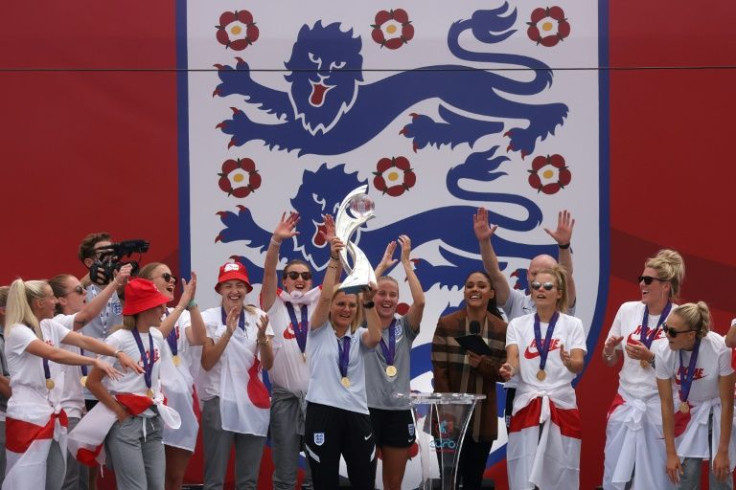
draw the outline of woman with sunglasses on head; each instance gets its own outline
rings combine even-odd
[[[392,257],[397,245],[397,241],[390,242],[375,272],[378,277],[376,294],[373,299],[381,323],[382,335],[379,346],[366,356],[366,379],[368,403],[376,444],[381,449],[383,489],[400,490],[410,449],[415,440],[414,418],[408,401],[395,398],[396,393],[407,395],[410,391],[410,360],[412,344],[419,332],[425,304],[425,296],[410,259],[411,242],[408,236],[402,235],[397,239],[401,249],[401,262],[412,297],[412,303],[405,315],[395,317],[399,301],[399,283],[392,277],[382,274],[397,262]]]
[[[434,391],[441,393],[465,393],[487,395],[484,401],[476,408],[466,431],[461,450],[457,475],[458,483],[462,482],[464,488],[481,488],[483,476],[491,446],[497,435],[497,420],[496,383],[502,380],[498,372],[506,357],[504,353],[507,324],[501,319],[495,300],[495,292],[492,287],[490,277],[486,272],[476,271],[466,277],[464,288],[464,308],[439,319],[432,343],[432,361],[434,380]],[[480,335],[491,351],[492,355],[483,355],[463,349],[454,338],[471,334]]]
[[[178,489],[182,487],[187,466],[196,446],[199,424],[194,405],[194,381],[190,366],[200,364],[200,358],[193,353],[192,346],[201,346],[206,338],[206,328],[195,299],[197,279],[196,273],[192,272],[190,281],[183,280],[183,291],[177,306],[173,308],[166,308],[159,329],[165,340],[164,349],[168,351],[161,368],[161,374],[163,389],[167,399],[167,404],[179,413],[182,425],[176,430],[165,426],[163,432],[163,442],[165,446],[166,466],[166,477],[165,489],[170,490]],[[152,281],[160,293],[173,301],[177,279],[166,264],[155,262],[142,267],[139,273],[139,277]]]
[[[507,461],[509,485],[512,490],[537,488],[567,490],[579,488],[581,434],[580,419],[572,380],[583,370],[586,347],[586,336],[581,320],[563,313],[567,310],[566,275],[563,267],[557,266],[539,271],[530,285],[537,313],[515,318],[509,324],[506,340],[507,362],[501,367],[501,374],[505,379],[517,374],[519,383],[514,401],[507,448]]]
[[[56,313],[53,319],[72,331],[79,330],[103,311],[112,295],[117,291],[118,286],[127,284],[132,269],[131,265],[124,265],[116,275],[115,281],[111,281],[100,293],[87,303],[85,289],[77,278],[70,274],[59,274],[48,281],[57,300]],[[71,432],[77,425],[85,412],[85,403],[83,390],[88,374],[88,366],[57,365],[52,363],[52,378],[58,378],[58,372],[63,372],[64,376],[60,403],[68,418],[68,431]],[[90,478],[88,468],[81,464],[74,458],[67,455],[66,474],[62,490],[70,490],[80,488],[88,488]],[[84,350],[74,345],[63,345],[65,349],[76,354],[84,355]],[[111,349],[103,342],[86,336],[104,349]]]
[[[685,304],[672,309],[663,326],[670,347],[657,351],[656,366],[657,385],[661,402],[661,411],[666,454],[666,475],[680,489],[700,489],[701,462],[708,459],[710,468],[709,489],[733,489],[732,473],[736,462],[736,434],[733,422],[734,406],[734,373],[731,363],[731,352],[721,335],[711,331],[711,319],[708,306],[703,302]]]
[[[204,372],[200,396],[204,403],[201,420],[203,432],[205,489],[223,488],[231,447],[235,447],[235,486],[239,489],[256,489],[260,467],[260,463],[268,429],[270,404],[268,391],[262,380],[262,369],[270,370],[274,359],[271,340],[274,334],[264,311],[246,303],[246,296],[252,289],[245,267],[240,262],[228,262],[221,266],[215,289],[221,297],[221,306],[205,310],[202,314],[207,330],[207,338],[203,346],[201,361]]]
[[[602,351],[604,363],[611,368],[617,366],[622,358],[618,390],[609,410],[607,422],[603,487],[607,490],[628,488],[631,484],[636,488],[649,488],[666,489],[672,486],[663,469],[666,462],[666,453],[663,441],[661,411],[654,366],[655,352],[667,347],[667,340],[661,327],[672,308],[681,288],[685,272],[683,259],[677,251],[665,249],[645,261],[643,272],[639,279],[640,300],[627,302],[620,306],[609,332]]]
[[[312,480],[315,490],[337,489],[339,485],[339,464],[341,454],[345,460],[351,488],[373,490],[375,481],[375,443],[367,401],[365,373],[365,358],[381,339],[380,321],[373,302],[375,284],[370,284],[370,289],[358,294],[347,293],[339,289],[337,282],[341,269],[337,254],[345,246],[339,238],[333,236],[330,240],[331,256],[321,289],[319,301],[311,317],[307,348],[307,357],[310,371],[305,428],[305,445],[312,473]],[[361,327],[361,304],[365,312],[367,327]]]
[[[6,424],[6,442],[7,468],[3,488],[8,489],[35,488],[60,489],[64,481],[67,423],[67,417],[60,403],[64,377],[53,368],[54,363],[74,365],[91,365],[116,378],[120,373],[104,361],[76,354],[62,348],[62,344],[69,344],[109,355],[118,354],[114,350],[99,342],[71,331],[53,319],[57,301],[48,282],[17,279],[11,284],[7,298],[5,324],[5,349],[10,374],[12,395],[8,401]]]
[[[304,420],[303,402],[309,383],[309,368],[306,355],[307,338],[310,327],[309,320],[320,297],[320,289],[313,286],[311,269],[305,261],[294,259],[286,263],[282,275],[282,289],[278,288],[277,268],[279,259],[279,248],[282,242],[297,236],[296,226],[299,220],[299,213],[292,212],[287,215],[283,213],[269,244],[265,260],[263,282],[261,290],[261,308],[267,312],[274,334],[274,362],[268,374],[272,386],[270,420],[271,452],[274,464],[273,489],[293,489],[297,483],[299,455],[303,448]],[[302,485],[309,487],[311,478],[307,465],[307,474]],[[329,229],[335,228],[328,216],[325,221]]]

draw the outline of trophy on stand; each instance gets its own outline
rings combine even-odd
[[[350,192],[341,203],[335,218],[335,233],[346,246],[340,252],[341,263],[348,275],[342,283],[341,289],[347,294],[354,294],[368,288],[368,284],[376,282],[375,272],[364,252],[350,240],[355,231],[366,222],[374,217],[374,201],[366,194],[368,185],[363,185]],[[352,267],[348,260],[348,253],[352,260]]]

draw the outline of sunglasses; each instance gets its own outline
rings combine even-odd
[[[176,276],[175,276],[170,273],[164,273],[161,275],[161,279],[162,277],[166,283],[168,283],[173,280],[173,281],[176,285],[177,280],[178,280]]]
[[[662,325],[663,331],[672,338],[676,338],[678,334],[683,333],[693,332],[697,330],[694,329],[689,329],[680,331],[676,330],[675,330],[671,327],[668,326],[666,322],[665,321]]]
[[[285,276],[293,280],[297,280],[300,276],[305,281],[309,281],[312,277],[312,275],[310,271],[302,272],[291,271],[287,273],[286,272]]]
[[[86,289],[81,286],[82,285],[77,285],[76,287],[64,294],[62,295],[64,296],[68,296],[69,294],[76,293],[82,296],[86,294]]]
[[[644,282],[645,285],[651,285],[653,281],[667,282],[668,281],[655,277],[642,275],[638,277],[638,282]]]
[[[531,283],[531,288],[536,291],[542,288],[547,291],[550,291],[556,287],[554,283],[550,282],[541,283],[537,281],[535,281]]]

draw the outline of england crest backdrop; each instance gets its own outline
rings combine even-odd
[[[478,206],[488,207],[492,223],[500,225],[493,242],[505,272],[516,288],[526,289],[526,268],[531,257],[544,252],[556,255],[556,246],[542,228],[555,228],[558,210],[569,209],[576,221],[573,243],[578,293],[577,314],[586,325],[590,352],[598,338],[608,276],[608,220],[607,167],[607,80],[597,68],[605,63],[605,2],[560,1],[555,4],[417,1],[394,4],[277,1],[261,2],[180,2],[179,19],[180,104],[180,180],[182,200],[182,270],[213,271],[230,256],[243,261],[256,288],[249,301],[256,302],[266,248],[281,213],[293,209],[301,214],[298,237],[281,247],[282,259],[302,258],[316,270],[318,284],[330,253],[319,233],[325,213],[334,213],[343,197],[356,186],[366,183],[376,204],[376,215],[355,239],[375,265],[388,242],[403,233],[411,236],[416,272],[427,294],[427,309],[412,355],[412,389],[432,390],[429,348],[437,319],[460,305],[465,276],[482,267],[471,219]],[[199,290],[209,304],[215,302],[213,274],[201,274]],[[489,465],[504,458],[504,433],[494,447]]]

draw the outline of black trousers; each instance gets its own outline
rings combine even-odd
[[[346,462],[351,488],[370,490],[374,490],[376,471],[376,448],[370,416],[320,404],[308,403],[305,424],[305,445],[312,475],[312,482],[314,490],[330,490],[339,488],[339,464],[341,454]]]

